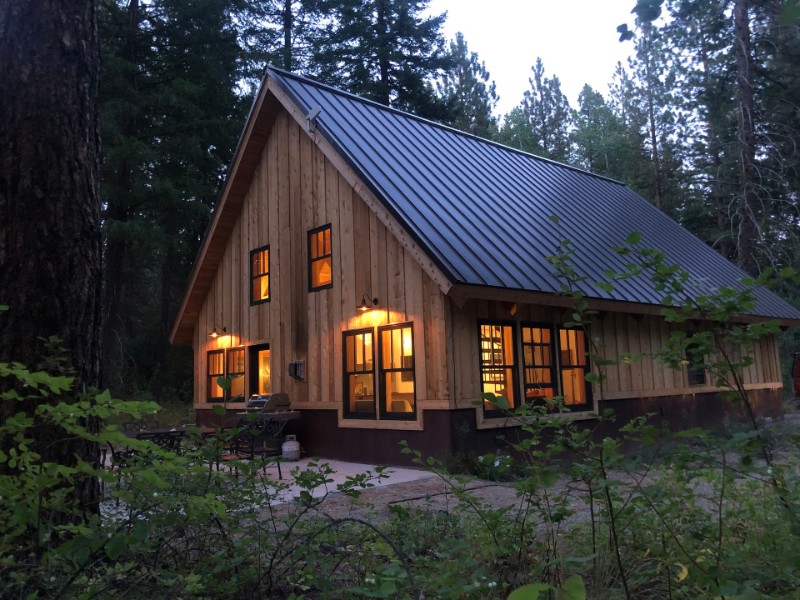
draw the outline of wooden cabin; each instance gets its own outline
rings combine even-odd
[[[303,418],[291,424],[308,454],[368,462],[402,463],[401,439],[428,454],[441,455],[464,448],[487,449],[511,422],[480,396],[484,391],[506,396],[513,405],[562,395],[570,412],[552,417],[591,420],[594,412],[610,407],[625,417],[656,411],[678,426],[721,417],[726,408],[708,375],[689,366],[675,372],[649,356],[664,345],[672,327],[660,317],[661,298],[644,279],[631,278],[606,291],[596,286],[608,268],[623,270],[627,261],[614,251],[633,230],[641,233],[644,246],[659,248],[689,271],[693,288],[700,294],[738,281],[743,273],[621,183],[489,142],[270,67],[253,106],[171,335],[171,342],[194,347],[194,403],[199,424],[218,420],[214,405],[237,412],[251,395],[285,391]],[[556,254],[563,239],[570,239],[577,288],[598,312],[589,334],[605,356],[615,359],[624,353],[645,355],[643,360],[608,367],[603,387],[588,383],[588,334],[570,326],[572,300],[559,293],[561,284],[546,257]],[[782,383],[775,338],[769,337],[751,350],[754,361],[742,376],[761,414],[780,412]],[[766,290],[758,290],[758,306],[748,318],[778,318],[785,324],[800,323],[800,311]],[[221,375],[232,379],[230,391],[218,385]]]

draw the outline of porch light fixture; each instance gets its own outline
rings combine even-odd
[[[213,339],[217,338],[221,335],[225,334],[227,331],[226,327],[221,327],[215,323],[212,331],[207,335]]]
[[[372,309],[378,305],[379,301],[377,297],[371,298],[364,292],[361,303],[357,308],[360,312],[365,312]]]

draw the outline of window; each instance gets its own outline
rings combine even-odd
[[[269,245],[250,251],[250,306],[269,301],[270,297],[269,260]]]
[[[345,417],[366,418],[375,418],[374,356],[373,333],[372,329],[348,331],[344,333],[344,396],[345,400],[344,413]]]
[[[548,324],[534,324],[521,326],[522,338],[525,397],[528,402],[541,403],[556,396],[562,396],[564,404],[572,410],[586,410],[591,408],[591,386],[586,380],[586,375],[589,370],[586,335],[582,329],[555,327]]]
[[[564,404],[572,410],[587,410],[591,408],[591,385],[586,379],[586,375],[589,369],[587,347],[587,339],[584,329],[558,328],[560,359],[559,364],[561,379],[561,394],[564,399]]]
[[[484,323],[479,325],[480,335],[480,357],[481,389],[482,393],[491,393],[497,396],[502,396],[507,399],[509,407],[513,409],[516,405],[516,380],[517,374],[516,369],[514,327],[509,324]],[[484,399],[484,410],[488,413],[499,413],[499,407]]]
[[[245,370],[244,347],[225,350],[217,350],[209,351],[207,357],[207,397],[209,402],[219,402],[223,401],[240,402],[244,400],[244,376]],[[231,389],[227,393],[217,380],[221,377],[228,377],[231,381]]]
[[[552,328],[548,325],[540,326],[522,326],[522,337],[524,380],[525,398],[527,402],[545,402],[545,399],[552,399],[556,394],[557,383],[555,365],[555,348]]]
[[[271,373],[270,352],[269,345],[258,345],[249,348],[250,362],[250,394],[269,394],[271,391]]]
[[[331,224],[309,231],[308,235],[309,267],[309,291],[314,291],[327,288],[332,287],[332,259]]]
[[[224,377],[224,350],[216,350],[214,351],[209,351],[207,357],[207,397],[209,402],[216,402],[223,401],[225,396],[223,388],[218,384],[218,377]]]
[[[235,402],[244,400],[244,394],[245,352],[244,347],[241,348],[229,349],[226,354],[227,360],[227,377],[231,379],[231,386],[229,394],[229,401]]]
[[[415,379],[413,345],[413,332],[411,323],[378,328],[380,344],[379,385],[382,402],[381,407],[381,416],[386,418],[403,419],[413,419],[415,415]]]
[[[592,406],[591,384],[585,379],[590,370],[588,355],[587,336],[583,330],[556,326],[549,324],[522,324],[519,331],[521,336],[523,393],[525,403],[546,404],[548,400],[559,396],[563,397],[563,403],[571,410],[589,410]],[[481,392],[504,396],[513,410],[518,404],[516,358],[515,325],[511,323],[480,323],[480,358]],[[488,416],[500,416],[501,412],[494,404],[484,400],[484,410]]]
[[[699,349],[699,346],[695,343],[690,343],[686,349],[687,371],[687,379],[689,385],[706,385],[706,372],[703,366],[704,361],[704,357]]]

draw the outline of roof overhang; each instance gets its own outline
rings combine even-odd
[[[575,307],[575,298],[568,295],[564,295],[531,291],[458,284],[452,287],[448,295],[458,306],[462,306],[469,300],[491,300],[509,303],[531,304],[568,309]],[[586,298],[588,308],[596,311],[658,316],[662,315],[666,305],[652,304],[594,298]],[[800,319],[789,319],[765,316],[751,315],[741,315],[735,320],[742,323],[761,322],[772,320],[778,321],[781,326],[800,326]]]

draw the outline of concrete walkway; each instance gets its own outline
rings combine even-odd
[[[378,479],[374,465],[347,462],[338,460],[315,458],[303,458],[296,461],[285,461],[281,463],[283,475],[283,482],[288,484],[288,489],[280,494],[280,500],[286,502],[294,500],[302,489],[294,483],[293,473],[309,469],[316,469],[326,464],[332,471],[327,477],[327,481],[325,485],[315,488],[312,492],[313,497],[317,497],[336,492],[337,486],[345,482],[347,478],[363,474],[376,477],[370,480],[371,489],[378,489],[396,484],[412,482],[435,477],[435,474],[420,469],[400,467],[387,467]],[[270,480],[275,480],[278,476],[275,468],[268,468]],[[315,463],[319,467],[312,467]]]

